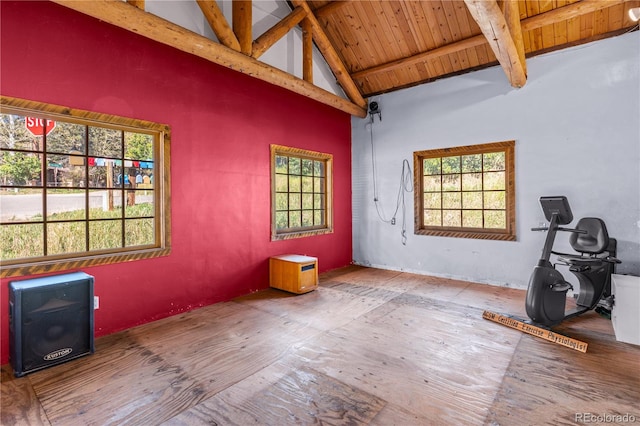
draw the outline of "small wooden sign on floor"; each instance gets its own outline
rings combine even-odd
[[[499,314],[485,310],[483,313],[483,318],[518,330],[555,343],[581,352],[586,353],[588,344],[586,343],[551,331],[525,322],[521,320]]]

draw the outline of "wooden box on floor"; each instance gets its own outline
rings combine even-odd
[[[317,258],[306,256],[290,254],[286,255],[275,256],[270,258],[270,285],[271,287],[298,294],[306,293],[316,289],[318,285],[318,281]]]

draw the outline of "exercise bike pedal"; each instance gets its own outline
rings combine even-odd
[[[565,281],[566,282],[560,282],[550,285],[550,289],[555,292],[566,292],[573,289],[573,286],[569,283]]]

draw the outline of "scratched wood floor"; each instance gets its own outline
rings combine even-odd
[[[320,289],[298,297],[272,289],[196,310],[97,339],[96,354],[15,379],[7,365],[2,367],[2,425],[106,425],[113,424],[150,425],[301,425],[312,424],[361,425],[496,424],[505,425],[546,424],[576,424],[576,413],[640,416],[640,347],[614,341],[611,322],[592,313],[561,326],[556,330],[590,344],[586,355],[480,318],[484,309],[524,316],[524,291],[355,266],[322,274]]]

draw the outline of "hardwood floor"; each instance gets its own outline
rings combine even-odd
[[[589,343],[586,355],[482,319],[483,309],[524,316],[524,291],[355,266],[322,274],[318,290],[298,296],[271,289],[203,308],[97,339],[95,354],[15,379],[9,366],[2,366],[2,425],[95,425],[118,424],[147,425],[240,425],[335,424],[414,425],[437,424],[577,424],[580,416],[627,415],[640,422],[640,347],[616,342],[610,322],[593,312],[561,325],[556,331]]]

